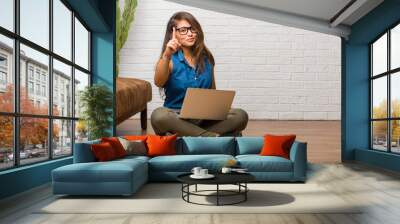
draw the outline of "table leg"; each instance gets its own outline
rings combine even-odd
[[[187,201],[190,202],[189,198],[190,192],[190,184],[188,184],[187,187],[187,192],[188,190],[187,197]]]
[[[247,185],[247,181],[245,184],[245,201],[247,201],[247,191],[248,193]]]
[[[184,185],[182,182],[181,189],[182,199],[184,199]]]
[[[217,184],[217,206],[219,206],[219,184]]]
[[[197,192],[198,191],[197,184],[195,184],[195,192]]]

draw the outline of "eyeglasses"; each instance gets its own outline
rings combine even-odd
[[[180,33],[178,34],[185,35],[188,33],[189,29],[190,30],[192,34],[197,34],[198,32],[197,30],[192,27],[179,27],[181,28],[176,28],[176,30]]]

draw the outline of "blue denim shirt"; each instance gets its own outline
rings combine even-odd
[[[203,88],[210,89],[212,86],[212,66],[205,57],[205,67],[202,73],[198,74],[197,70],[190,66],[184,57],[182,50],[178,50],[171,58],[173,65],[173,69],[170,75],[168,80],[164,86],[166,98],[165,97],[164,107],[175,109],[181,109],[182,105],[186,92],[187,88]]]

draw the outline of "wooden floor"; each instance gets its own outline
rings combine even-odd
[[[11,224],[19,224],[23,223],[32,224],[65,224],[69,223],[80,224],[92,224],[96,223],[113,224],[183,224],[188,223],[197,224],[218,224],[227,223],[232,224],[289,223],[300,224],[327,223],[352,224],[356,223],[363,224],[400,224],[400,175],[360,164],[347,163],[345,164],[311,164],[308,174],[308,183],[314,183],[322,186],[347,201],[363,202],[364,206],[359,213],[333,214],[314,213],[306,214],[43,214],[35,213],[38,209],[46,205],[47,201],[54,200],[49,186],[44,186],[0,202],[0,223]],[[318,203],[318,194],[314,203]]]
[[[341,136],[340,121],[289,121],[267,120],[249,120],[247,127],[243,132],[243,136],[262,136],[267,133],[274,134],[296,134],[297,140],[307,142],[308,156],[308,161],[315,163],[337,163],[341,161]],[[128,120],[120,124],[117,128],[117,135],[130,135],[151,133],[155,134],[149,121],[148,124],[148,131],[142,131],[140,127],[140,120]]]

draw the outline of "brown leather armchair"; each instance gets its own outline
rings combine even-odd
[[[141,113],[140,117],[141,121],[141,129],[147,129],[147,103],[152,100],[152,88],[150,82],[134,78],[129,78],[117,77],[116,87],[117,91],[116,96],[116,117],[117,125],[139,112]]]

